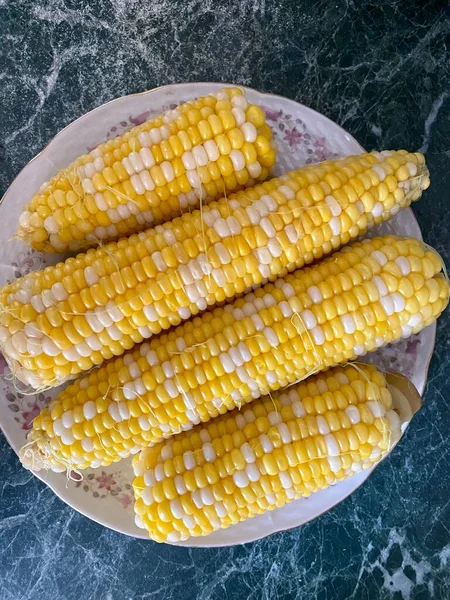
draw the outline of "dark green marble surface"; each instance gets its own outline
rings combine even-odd
[[[219,80],[240,83],[287,96],[319,110],[342,125],[367,148],[404,148],[425,150],[432,175],[432,188],[415,208],[425,239],[439,250],[450,265],[450,120],[450,12],[446,1],[243,0],[229,4],[212,0],[0,0],[0,189],[1,193],[26,163],[68,122],[112,98],[172,82]],[[126,538],[89,521],[58,500],[49,489],[23,469],[0,434],[0,600],[59,600],[278,599],[357,600],[450,598],[450,316],[449,312],[439,321],[437,342],[423,407],[402,442],[362,488],[336,508],[307,526],[248,545],[229,549],[187,550]]]

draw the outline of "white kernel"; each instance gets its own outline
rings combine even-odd
[[[76,362],[79,360],[80,356],[77,351],[76,346],[69,348],[62,351],[62,353],[65,359],[70,362]],[[31,353],[30,350],[30,345],[28,345],[29,352]],[[30,342],[27,343],[30,344]]]
[[[311,286],[306,290],[311,299],[314,304],[317,304],[323,301],[323,297],[318,287],[316,286]]]
[[[406,302],[404,297],[398,292],[395,292],[390,295],[390,297],[393,303],[395,312],[400,312],[404,310],[406,305]]]
[[[242,94],[238,94],[231,99],[232,106],[240,109],[245,111],[248,107],[248,103],[246,97]]]
[[[383,252],[377,250],[372,252],[370,256],[375,260],[376,260],[381,267],[385,266],[388,261],[387,257],[386,256]]]
[[[257,161],[255,161],[255,162],[249,165],[247,165],[247,169],[251,178],[255,179],[259,177],[262,171],[262,169],[261,164]]]
[[[194,146],[192,150],[192,154],[198,167],[203,167],[207,165],[209,160],[208,157],[207,153],[204,147],[200,144],[201,145]]]
[[[207,487],[200,490],[201,494],[202,501],[204,505],[209,506],[213,505],[215,501],[212,493],[210,488],[208,487]]]
[[[282,290],[285,297],[287,299],[296,295],[294,287],[289,283],[284,282],[282,286]]]
[[[87,452],[92,452],[94,448],[94,446],[92,440],[89,438],[85,438],[81,440],[81,444],[84,451]]]
[[[169,183],[173,181],[175,177],[175,174],[172,166],[170,162],[168,161],[163,161],[160,166],[161,169],[164,177],[167,183],[168,182]]]
[[[142,147],[147,148],[151,146],[152,145],[152,141],[150,136],[148,132],[142,132],[138,134],[138,139]]]
[[[233,149],[230,153],[229,156],[232,162],[235,171],[241,171],[245,166],[245,160],[244,156],[240,150]]]
[[[84,270],[84,274],[86,281],[86,282],[89,287],[98,283],[99,279],[99,278],[94,268],[90,266],[86,266]]]
[[[139,153],[135,152],[131,152],[128,157],[131,164],[136,174],[137,173],[138,173],[144,169],[144,165]]]
[[[288,489],[292,488],[293,484],[292,480],[288,472],[283,471],[279,471],[279,478],[282,485],[283,489]]]
[[[229,216],[226,220],[228,226],[231,232],[231,234],[236,235],[240,234],[242,229],[239,223],[235,217],[233,216]]]
[[[330,429],[328,424],[326,420],[322,415],[318,415],[317,417],[316,415],[316,420],[319,432],[321,435],[325,435],[330,433]]]
[[[122,332],[113,324],[112,324],[105,329],[112,340],[117,341],[121,339],[122,337]]]
[[[87,178],[83,180],[82,185],[84,191],[88,194],[95,194],[97,191],[91,179]]]
[[[417,175],[417,165],[412,162],[408,162],[407,161],[406,166],[408,169],[410,177],[413,177]]]
[[[411,326],[407,325],[404,325],[401,327],[402,331],[402,338],[407,338],[411,336],[413,332],[413,328]]]
[[[292,442],[292,438],[288,427],[286,423],[282,422],[283,423],[279,423],[277,427],[281,437],[282,441],[284,444],[288,444]]]
[[[35,310],[39,313],[43,313],[45,310],[45,306],[42,299],[39,295],[33,295],[31,299],[31,304]]]
[[[237,127],[241,127],[245,122],[246,117],[245,112],[241,108],[235,107],[231,109],[231,111],[235,119],[236,125]]]
[[[208,140],[203,143],[203,146],[206,152],[207,156],[209,160],[214,162],[217,161],[220,156],[220,153],[217,146],[216,142],[213,140]]]
[[[56,419],[53,424],[53,429],[54,433],[58,436],[61,436],[64,432],[65,428],[63,424],[61,417],[60,419]]]
[[[407,324],[414,329],[422,325],[422,317],[419,312],[411,316]]]
[[[395,311],[394,303],[390,295],[381,298],[380,301],[387,316],[391,316]]]
[[[315,344],[319,345],[323,345],[325,342],[325,337],[322,326],[317,326],[312,329],[311,330],[311,334]]]
[[[333,235],[339,235],[341,232],[341,224],[340,220],[336,217],[332,217],[328,223],[331,229]]]
[[[276,347],[278,346],[280,342],[278,337],[273,329],[269,327],[266,327],[263,332],[267,340],[272,347]]]
[[[329,207],[333,217],[337,217],[341,214],[342,210],[339,204],[336,200],[332,195],[329,195],[325,197],[325,202]]]
[[[299,235],[297,231],[294,226],[294,225],[291,224],[286,227],[285,228],[285,232],[288,237],[289,241],[293,244],[294,244],[298,241]]]
[[[283,185],[278,188],[278,192],[282,194],[282,195],[289,200],[293,200],[295,197],[295,193],[291,188],[286,185]]]
[[[153,144],[158,144],[161,142],[162,138],[160,130],[157,128],[152,128],[151,130],[150,128],[149,134],[152,140]]]
[[[410,274],[411,270],[410,264],[407,258],[401,256],[394,260],[396,264],[400,270],[402,274],[402,275],[406,276]]]
[[[145,505],[150,506],[154,501],[153,495],[151,487],[147,487],[143,490],[142,495],[142,499],[145,504]]]
[[[315,328],[317,325],[317,321],[314,315],[311,311],[307,309],[300,314],[300,317],[304,325],[307,330],[311,330]]]
[[[47,355],[52,357],[58,355],[62,352],[61,351],[56,345],[49,337],[45,336],[42,341],[42,351]],[[16,343],[15,344],[19,351],[22,352],[24,350],[20,350]],[[14,339],[17,334],[16,333],[14,337],[13,335],[13,342],[14,344]]]
[[[342,468],[342,464],[341,459],[337,456],[330,456],[328,457],[328,461],[330,468],[330,470],[335,473],[339,472]]]
[[[102,323],[96,314],[88,312],[84,315],[91,329],[96,333],[103,331],[104,327]]]
[[[260,222],[260,226],[269,238],[273,238],[275,237],[277,232],[276,231],[270,220],[266,217],[262,218]]]
[[[346,407],[344,411],[347,416],[352,424],[358,424],[360,421],[360,415],[359,411],[357,407],[353,405],[351,405]]]
[[[230,373],[234,372],[236,367],[234,363],[230,357],[227,353],[222,353],[219,355],[219,359],[223,368],[226,373]]]
[[[214,228],[218,235],[222,238],[224,238],[230,236],[231,232],[226,219],[221,218],[214,222]]]
[[[383,206],[380,202],[376,202],[374,206],[371,212],[372,212],[373,217],[378,218],[383,214],[383,210],[384,210]]]
[[[382,278],[378,276],[373,276],[372,281],[376,287],[380,295],[380,297],[385,297],[388,293],[388,289]]]
[[[154,473],[156,482],[160,482],[164,480],[165,476],[164,467],[162,463],[158,463],[155,467],[154,469]]]
[[[175,498],[170,501],[170,508],[173,515],[176,519],[182,519],[185,514],[180,501],[179,498]]]
[[[196,162],[193,153],[189,151],[185,151],[181,157],[184,166],[187,171],[189,170],[190,171],[196,169]]]
[[[231,349],[227,352],[231,358],[236,367],[242,366],[243,362],[244,362],[237,348],[229,348]]]
[[[248,464],[245,468],[245,472],[250,482],[256,482],[260,480],[261,474],[259,469],[256,464]]]
[[[340,315],[340,319],[342,324],[344,328],[345,333],[349,334],[353,334],[354,333],[356,329],[356,325],[352,315],[348,314]]]
[[[261,219],[261,215],[260,214],[256,209],[251,206],[245,209],[246,212],[249,219],[253,226],[254,225],[259,225]]]
[[[119,402],[118,405],[119,414],[120,414],[122,420],[128,420],[130,416],[130,413],[126,402]]]
[[[245,471],[238,471],[233,474],[233,480],[235,484],[238,488],[244,488],[248,486],[249,484],[249,479]]]
[[[255,126],[251,123],[249,122],[245,122],[240,128],[243,134],[245,141],[247,142],[254,143],[257,137],[257,131]]]
[[[61,440],[63,444],[69,446],[75,442],[75,439],[73,435],[70,431],[66,430],[65,429],[61,435]]]
[[[270,439],[267,435],[268,434],[261,434],[258,438],[259,441],[261,445],[261,447],[264,453],[268,454],[272,453],[274,448],[272,443]]]
[[[381,402],[372,401],[368,401],[367,403],[366,401],[366,406],[368,407],[372,414],[375,418],[380,418],[385,416],[386,412],[385,408],[384,407]]]
[[[161,252],[157,251],[151,254],[151,257],[156,267],[159,271],[164,272],[167,270],[167,266],[162,256]]]
[[[197,465],[194,454],[192,451],[187,451],[183,453],[183,461],[186,469],[189,470],[194,470]]]
[[[131,176],[130,181],[137,195],[144,195],[145,193],[145,188],[142,181],[140,176],[136,174],[135,174]]]
[[[379,165],[375,165],[371,167],[373,171],[377,174],[381,183],[386,177],[386,173],[384,169]]]
[[[335,437],[333,434],[328,434],[324,436],[324,440],[327,448],[328,455],[331,456],[339,456],[339,446]]]
[[[294,413],[295,417],[302,418],[306,416],[306,412],[303,405],[301,401],[297,400],[296,401],[292,403],[292,409]]]
[[[220,262],[225,265],[230,263],[231,261],[231,257],[228,251],[225,247],[221,242],[219,242],[213,245],[216,252]]]
[[[257,331],[263,331],[265,327],[265,325],[263,321],[259,315],[257,314],[253,314],[250,318]]]
[[[97,410],[94,402],[92,401],[87,401],[83,406],[83,412],[84,416],[87,420],[91,420],[96,416],[97,412]]]

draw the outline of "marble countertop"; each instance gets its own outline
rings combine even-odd
[[[450,167],[450,16],[445,2],[389,0],[334,1],[320,0],[242,0],[238,3],[217,3],[212,0],[153,0],[0,0],[0,193],[23,167],[68,122],[112,98],[172,82],[219,80],[240,83],[293,98],[321,112],[342,125],[368,149],[405,147],[426,152],[433,185],[414,209],[426,240],[437,248],[450,266],[450,218],[449,203]],[[43,484],[21,468],[18,460],[0,433],[0,597],[4,600],[97,600],[266,599],[287,598],[329,600],[357,599],[429,600],[450,598],[450,413],[449,406],[450,316],[449,310],[438,323],[436,347],[422,408],[401,443],[361,489],[329,513],[301,528],[237,548],[192,550],[131,539],[96,525],[64,504]]]

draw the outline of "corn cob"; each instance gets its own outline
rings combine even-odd
[[[442,261],[439,255],[416,240],[386,236],[353,244],[318,264],[266,285],[226,306],[207,312],[92,372],[63,391],[34,421],[29,437],[30,444],[23,456],[24,465],[34,468],[95,467],[109,464],[182,431],[259,397],[304,378],[313,373],[358,357],[383,345],[415,333],[435,320],[448,303],[449,282],[441,275]]]
[[[332,369],[325,374],[309,378],[303,383],[253,402],[242,413],[237,409],[155,446],[144,450],[134,459],[135,478],[134,483],[136,524],[149,532],[151,538],[159,542],[177,542],[193,536],[203,536],[276,508],[334,484],[378,462],[399,438],[401,419],[394,409],[392,396],[384,376],[373,367],[363,366],[357,369],[350,366]]]
[[[18,378],[34,387],[54,385],[122,353],[133,345],[211,306],[268,280],[272,280],[319,258],[366,231],[369,227],[386,219],[418,197],[430,181],[421,154],[398,153],[368,154],[305,168],[211,204],[202,211],[198,211],[106,247],[97,249],[40,272],[34,272],[6,286],[0,293],[0,302],[6,309],[0,316],[0,347]]]
[[[241,89],[226,88],[220,92],[186,103],[154,119],[136,127],[123,135],[98,146],[87,155],[82,156],[44,185],[25,208],[20,218],[18,236],[38,250],[50,252],[82,249],[106,241],[131,234],[170,219],[193,207],[258,180],[266,179],[275,160],[275,151],[270,142],[271,132],[261,108],[248,103]]]

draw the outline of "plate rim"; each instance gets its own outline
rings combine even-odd
[[[28,168],[33,162],[40,158],[45,159],[45,155],[58,138],[85,119],[97,112],[127,99],[143,96],[150,96],[157,92],[196,86],[207,88],[209,86],[238,87],[264,97],[270,97],[283,102],[291,102],[311,115],[313,119],[318,118],[338,130],[362,152],[367,152],[357,139],[340,125],[322,113],[301,103],[294,99],[274,93],[259,90],[253,87],[225,82],[209,81],[195,81],[191,82],[175,83],[155,87],[145,91],[128,94],[109,100],[74,119],[57,132],[38,153],[29,160],[20,170],[6,189],[0,200],[0,207],[11,193],[18,180],[25,175]],[[215,548],[230,547],[254,542],[269,536],[301,527],[322,516],[346,500],[366,482],[381,462],[366,471],[366,475],[355,488],[350,490],[346,495],[318,514],[310,517],[301,524],[291,527],[282,527],[262,536],[255,535],[244,542],[226,542],[200,546],[194,543],[168,544],[179,547],[194,548]],[[32,471],[33,475],[49,487],[56,496],[66,504],[87,518],[107,528],[132,538],[148,541],[152,541],[143,531],[141,535],[124,530],[120,524],[113,524],[89,513],[77,499],[63,497],[61,490],[55,488],[52,481],[46,478],[44,474]],[[426,362],[424,370],[424,389],[427,381],[430,363],[434,352],[436,337],[436,322],[430,326],[432,330],[432,351]],[[17,453],[6,429],[0,426],[6,440],[16,455]],[[413,211],[409,208],[412,217],[422,238],[421,228]],[[424,390],[418,390],[422,394]]]

